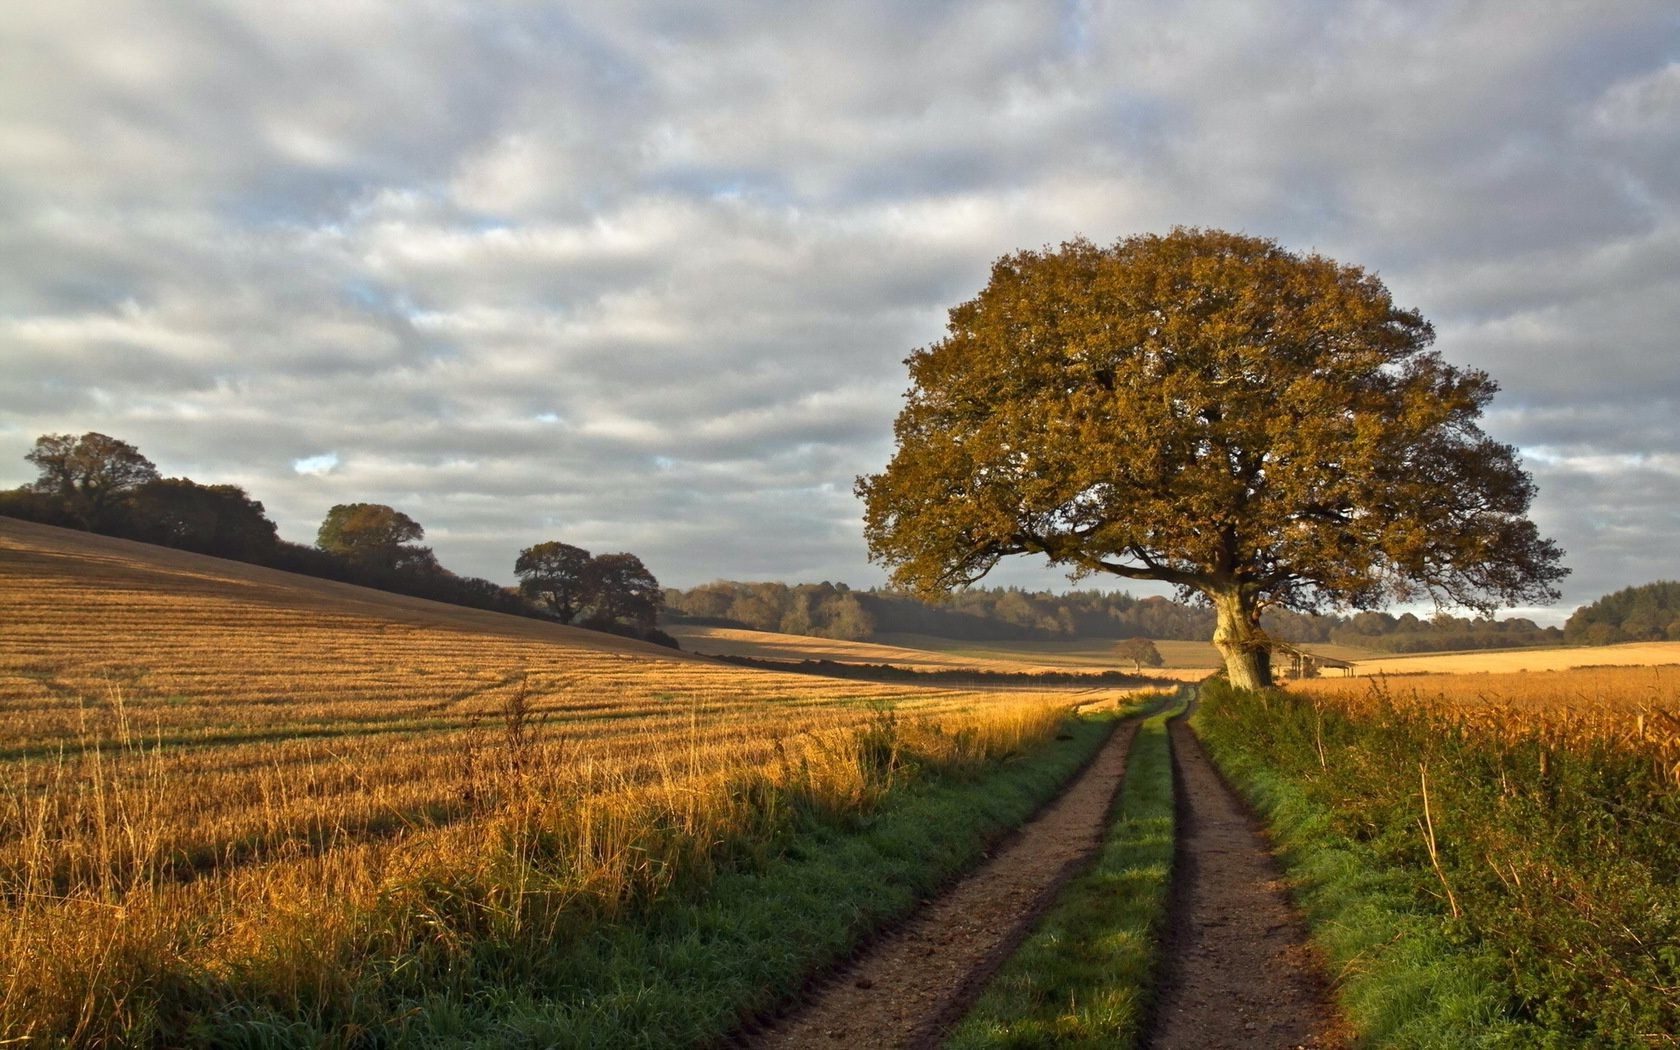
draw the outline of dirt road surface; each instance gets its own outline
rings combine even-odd
[[[1170,726],[1178,791],[1177,832],[1171,926],[1163,947],[1164,973],[1151,1036],[1144,1044],[1154,1050],[1221,1050],[1225,1048],[1328,1048],[1346,1045],[1318,959],[1308,943],[1305,925],[1287,898],[1280,868],[1254,819],[1221,779],[1183,717]]]
[[[739,1045],[757,1048],[931,1047],[971,1004],[986,980],[1016,948],[1065,883],[1089,864],[1103,837],[1138,721],[1123,722],[1087,767],[1054,802],[1024,827],[987,861],[816,989],[801,1007],[773,1025],[744,1037]]]

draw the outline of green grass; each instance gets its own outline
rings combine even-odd
[[[1096,752],[1115,726],[1111,716],[1070,720],[1058,739],[967,776],[926,776],[890,794],[874,811],[845,821],[807,819],[766,857],[719,876],[701,891],[674,894],[623,921],[581,929],[571,938],[531,945],[515,937],[485,937],[452,960],[442,980],[426,962],[426,945],[371,976],[369,985],[331,989],[331,1007],[314,1017],[283,1004],[270,1008],[253,996],[199,1017],[192,1041],[217,1046],[387,1045],[402,1046],[657,1047],[716,1043],[749,1019],[795,997],[811,975],[845,957],[871,933],[911,912],[919,902],[979,859],[990,845],[1037,810]]]
[[[1640,1047],[1680,1045],[1680,809],[1680,796],[1639,757],[1586,741],[1572,745],[1530,737],[1501,741],[1413,711],[1388,707],[1354,718],[1285,693],[1244,693],[1212,683],[1196,724],[1215,761],[1267,819],[1314,933],[1340,976],[1337,996],[1365,1045],[1407,1047]],[[1440,868],[1429,856],[1419,765],[1425,766]]]
[[[1000,970],[946,1045],[955,1049],[1059,1046],[1122,1047],[1134,1045],[1156,980],[1159,935],[1165,925],[1175,837],[1173,778],[1165,721],[1183,708],[1181,704],[1144,722],[1129,754],[1125,778],[1107,838],[1094,868],[1069,884],[1033,934]]]

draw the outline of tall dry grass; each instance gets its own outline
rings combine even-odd
[[[1433,674],[1397,677],[1314,679],[1291,684],[1291,690],[1316,699],[1334,702],[1340,709],[1355,717],[1392,706],[1424,712],[1444,722],[1500,742],[1533,739],[1548,747],[1595,747],[1607,745],[1648,757],[1662,779],[1680,789],[1680,665],[1666,664],[1653,666],[1597,666],[1563,670],[1507,673]]]
[[[1279,816],[1308,886],[1306,897],[1359,990],[1350,992],[1368,1037],[1408,1045],[1468,1045],[1484,1037],[1499,1045],[1588,1046],[1680,1046],[1680,765],[1680,675],[1672,666],[1319,682],[1256,694],[1209,685],[1199,727],[1219,763]],[[1432,944],[1441,957],[1418,956],[1418,944]]]

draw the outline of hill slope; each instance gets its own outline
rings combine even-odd
[[[303,1016],[334,1031],[408,1022],[414,1003],[466,978],[495,989],[498,972],[462,960],[528,960],[598,925],[767,851],[807,813],[833,813],[842,824],[893,790],[901,771],[880,761],[915,740],[919,762],[966,770],[1055,737],[1066,708],[1101,691],[981,693],[752,671],[596,632],[424,601],[116,539],[0,519],[0,846],[0,1042],[179,1045],[194,1016],[244,1025],[257,1005],[288,1024]]]

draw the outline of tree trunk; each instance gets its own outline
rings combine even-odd
[[[1257,689],[1272,685],[1269,642],[1259,625],[1259,611],[1235,589],[1209,594],[1218,616],[1212,642],[1224,658],[1227,675],[1232,684],[1240,688]]]

